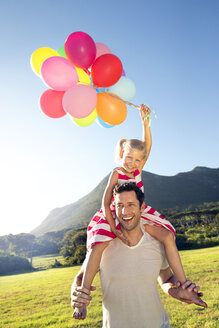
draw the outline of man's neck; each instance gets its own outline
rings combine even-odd
[[[134,246],[139,242],[143,235],[143,234],[140,224],[139,225],[139,226],[132,230],[128,231],[121,228],[121,229],[123,233],[127,238],[129,242],[129,246]]]

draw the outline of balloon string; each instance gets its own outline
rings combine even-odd
[[[93,87],[97,89],[97,90],[105,93],[108,94],[113,97],[127,104],[128,105],[137,109],[140,109],[140,106],[134,104],[128,101],[126,101],[119,97],[115,95],[105,91],[93,85]],[[154,117],[157,118],[156,112],[153,110],[150,111],[154,114]],[[145,120],[148,116],[151,121],[151,119],[150,115],[146,113],[145,118]]]
[[[110,93],[97,87],[91,82],[91,86],[99,91],[109,95],[127,104],[128,105],[137,109],[140,109],[140,106],[134,104],[128,101],[126,101],[116,95]],[[144,119],[148,118],[147,117],[151,120],[151,118],[149,114],[147,112]],[[154,114],[154,117],[157,118],[156,112],[153,110],[150,111]]]

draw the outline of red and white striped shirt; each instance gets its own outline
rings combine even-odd
[[[111,231],[110,226],[108,222],[105,218],[101,208],[94,216],[88,226],[87,233],[87,249],[89,250],[93,245],[114,239],[116,237]],[[141,216],[141,221],[143,224],[147,224],[161,226],[172,232],[175,237],[175,230],[171,223],[163,217],[160,213],[150,206],[146,206]],[[129,177],[119,169],[117,169],[118,175],[118,184],[121,184],[129,182],[135,182],[138,187],[144,192],[144,188],[139,170],[134,171],[134,177],[132,178]],[[114,203],[112,198],[112,202],[110,206],[113,216],[115,220],[116,228],[120,230],[120,225],[115,213],[115,208]]]

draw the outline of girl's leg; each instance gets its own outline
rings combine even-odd
[[[146,233],[147,232],[153,237],[161,242],[164,246],[167,260],[171,268],[175,275],[177,280],[183,283],[186,281],[186,277],[184,271],[179,254],[178,250],[176,246],[174,237],[172,232],[162,227],[154,225],[144,224],[145,229]]]
[[[102,242],[104,243],[96,244],[94,245],[89,252],[88,257],[88,258],[85,265],[82,283],[81,287],[85,287],[90,290],[91,285],[96,274],[99,269],[100,262],[104,249],[108,246],[109,242]],[[75,308],[73,315],[74,319],[85,319],[86,315],[86,305],[83,305],[85,306],[79,308]]]

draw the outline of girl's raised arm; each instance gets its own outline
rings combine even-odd
[[[141,164],[140,170],[141,172],[149,156],[151,149],[152,143],[152,139],[150,125],[149,116],[151,112],[149,108],[145,105],[143,104],[141,105],[140,106],[140,113],[142,121],[143,129],[143,135],[142,140],[145,145],[146,149],[146,155],[143,160]]]

